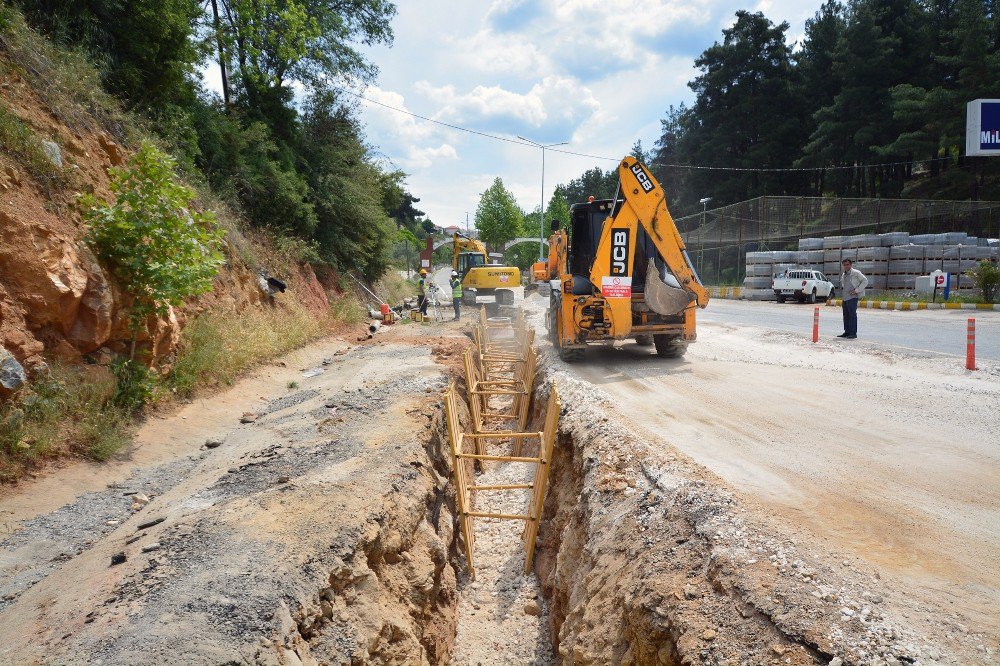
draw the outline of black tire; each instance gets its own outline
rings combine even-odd
[[[640,346],[648,347],[654,345],[654,336],[651,334],[644,334],[635,336],[635,343]]]
[[[816,291],[817,290],[813,289],[808,298],[808,303],[811,304],[815,304],[817,301],[817,296]]]
[[[831,289],[826,299],[829,303],[830,300],[835,298],[835,289]]]
[[[550,304],[547,314],[547,326],[550,342],[557,347],[559,346],[558,333],[558,325],[557,314],[558,310]]]
[[[780,294],[776,295],[777,303],[782,304],[786,302],[786,296]]]
[[[584,350],[580,348],[567,348],[559,347],[559,356],[561,360],[567,363],[572,363],[582,359]]]
[[[687,343],[673,336],[662,334],[653,336],[654,343],[658,356],[665,358],[677,358],[681,357],[685,354],[687,347]]]

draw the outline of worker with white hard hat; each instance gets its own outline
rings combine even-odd
[[[455,315],[454,317],[455,321],[460,319],[460,314],[462,295],[462,284],[457,272],[458,271],[452,270],[451,272],[450,283],[452,294],[453,306]]]

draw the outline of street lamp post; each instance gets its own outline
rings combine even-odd
[[[545,150],[556,146],[567,145],[568,141],[543,145],[517,134],[517,138],[529,143],[541,149],[542,155],[541,194],[540,216],[539,221],[540,225],[539,236],[539,261],[543,260],[544,226],[544,194]]]

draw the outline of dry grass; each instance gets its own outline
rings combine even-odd
[[[40,182],[52,185],[62,185],[65,180],[63,172],[47,156],[42,147],[42,139],[1,101],[0,103],[0,142],[5,152],[20,164],[29,174]]]
[[[109,132],[124,144],[136,143],[135,138],[147,133],[142,130],[138,118],[130,116],[122,111],[119,103],[102,88],[98,71],[89,61],[84,52],[54,45],[29,27],[20,12],[8,6],[0,8],[0,50],[6,53],[17,75],[30,82],[33,90],[58,120],[77,131],[100,128]]]
[[[317,318],[303,306],[293,301],[288,301],[279,308],[246,311],[241,314],[217,312],[208,312],[200,316],[185,328],[183,342],[177,359],[167,379],[167,388],[182,396],[191,396],[199,387],[229,385],[245,370],[304,345],[329,331],[331,326],[337,322],[355,324],[364,320],[364,309],[355,299],[344,297],[335,302],[326,318]]]
[[[42,460],[69,454],[81,455],[96,460],[107,460],[125,447],[129,442],[132,424],[128,411],[110,405],[115,381],[107,369],[93,366],[73,367],[53,366],[48,373],[33,380],[30,392],[16,400],[0,405],[0,481],[12,481]]]

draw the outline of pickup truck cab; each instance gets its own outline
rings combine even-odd
[[[805,302],[814,303],[819,299],[825,300],[834,297],[834,286],[820,271],[799,269],[790,269],[775,276],[771,285],[778,303],[783,303],[790,297],[794,298],[801,303]]]

